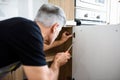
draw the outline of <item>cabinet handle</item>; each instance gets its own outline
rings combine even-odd
[[[85,14],[84,17],[88,17],[88,14]]]
[[[75,39],[75,33],[74,31],[73,36]]]
[[[74,80],[75,80],[75,78],[71,79]]]
[[[97,19],[101,19],[100,18],[99,14],[98,16],[96,16]]]

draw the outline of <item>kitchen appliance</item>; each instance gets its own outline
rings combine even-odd
[[[74,36],[73,40],[72,55],[72,79],[75,80],[120,80],[120,25],[106,25],[107,23],[107,2],[110,0],[76,0],[75,5],[75,19],[80,26],[77,26],[73,27],[73,32],[75,36]]]
[[[83,7],[93,9],[102,11],[106,11],[106,9],[108,1],[106,0],[76,0],[75,5],[78,7]]]
[[[75,0],[75,20],[77,23],[81,22],[81,24],[106,24],[107,22],[107,0]]]
[[[120,25],[84,25],[80,26],[76,26],[73,28],[73,32],[75,32],[75,37],[73,39],[74,45],[73,43],[72,52],[72,76],[73,80],[120,80]]]

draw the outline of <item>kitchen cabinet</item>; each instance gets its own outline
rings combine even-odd
[[[72,21],[70,20],[74,21],[74,7],[75,5],[74,4],[75,0],[48,0],[48,3],[50,3],[61,7],[64,11],[65,12],[67,21]],[[60,71],[59,80],[72,80],[72,59],[70,59],[68,63],[60,68]],[[46,52],[49,54],[49,53],[53,53],[61,51],[63,51],[67,50],[67,49],[72,43],[72,39],[71,39],[62,45],[50,50],[51,51]],[[74,26],[70,26],[66,28],[63,28],[62,32],[67,30],[68,31],[72,33],[72,27]],[[59,39],[61,35],[59,35],[58,39]],[[71,52],[72,54],[72,49]]]
[[[11,72],[10,72],[2,79],[0,79],[1,80],[23,80],[24,79],[24,75],[22,66],[20,67],[15,71]]]
[[[45,52],[46,54],[47,57],[48,55],[49,60],[48,64],[51,64],[52,60],[53,60],[54,56],[57,52],[65,52],[72,43],[72,39],[71,37],[68,41],[61,45],[51,49]],[[68,63],[64,65],[60,68],[59,79],[57,80],[71,80],[72,78],[72,57],[68,62]],[[68,32],[72,33],[72,27],[64,27],[60,33],[57,39],[55,40],[59,40],[61,38],[62,34],[64,31],[68,31]],[[70,51],[71,55],[72,53],[72,48]]]
[[[66,16],[67,20],[74,20],[74,0],[48,0],[48,2],[59,6],[65,11]]]

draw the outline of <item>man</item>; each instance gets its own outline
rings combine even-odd
[[[12,70],[11,64],[13,64],[19,61],[22,63],[23,67],[24,70],[28,78],[28,80],[57,80],[59,74],[59,70],[60,66],[64,65],[70,58],[70,55],[68,51],[64,52],[57,53],[52,64],[51,65],[49,69],[48,66],[46,64],[45,56],[43,50],[43,43],[47,45],[49,45],[53,43],[66,21],[65,19],[65,15],[62,9],[56,6],[55,6],[48,4],[44,4],[39,10],[35,18],[35,20],[34,22],[30,20],[22,18],[13,18],[1,21],[0,22],[0,52],[1,50],[0,57],[0,64],[1,62],[0,68],[4,70],[0,72],[8,71],[3,69],[6,68],[10,67],[10,70]],[[8,70],[9,72],[9,69]]]

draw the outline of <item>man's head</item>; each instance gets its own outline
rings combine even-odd
[[[37,21],[43,24],[45,28],[46,27],[50,28],[50,32],[47,39],[48,39],[48,44],[50,44],[55,40],[59,33],[62,28],[62,26],[64,26],[66,22],[66,19],[64,11],[60,8],[56,6],[49,4],[43,4],[39,10],[35,18],[35,21]]]

